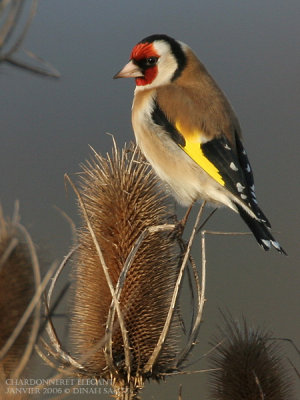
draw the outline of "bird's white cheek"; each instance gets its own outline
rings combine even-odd
[[[170,83],[173,76],[177,68],[177,64],[173,58],[170,57],[166,59],[164,63],[160,63],[158,66],[158,74],[156,80],[156,84],[161,85]]]

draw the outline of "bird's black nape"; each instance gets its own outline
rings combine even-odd
[[[139,43],[152,43],[155,41],[163,41],[167,42],[170,46],[172,52],[177,61],[178,67],[175,72],[172,78],[172,82],[173,81],[180,76],[187,63],[186,56],[179,42],[174,39],[171,37],[165,34],[153,34],[141,40]]]

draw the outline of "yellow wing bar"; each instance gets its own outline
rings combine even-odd
[[[198,165],[216,181],[221,185],[225,187],[225,182],[222,177],[217,167],[204,155],[199,138],[200,135],[198,131],[190,132],[186,136],[182,131],[180,123],[176,122],[176,128],[184,137],[186,142],[185,146],[180,146]]]

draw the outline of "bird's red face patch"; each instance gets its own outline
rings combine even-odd
[[[133,49],[131,55],[131,59],[142,69],[144,76],[135,78],[137,86],[144,86],[152,83],[156,77],[158,72],[158,68],[157,65],[150,66],[146,66],[147,59],[154,58],[160,58],[156,51],[152,43],[138,43]]]
[[[137,61],[150,57],[155,56],[157,57],[158,56],[156,52],[152,43],[138,43],[133,49],[131,54],[131,58]]]

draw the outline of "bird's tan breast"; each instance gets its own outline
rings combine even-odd
[[[136,93],[135,96],[132,111],[132,123],[136,139],[138,144],[145,156],[153,166],[158,165],[164,165],[165,169],[168,169],[176,164],[171,152],[177,150],[177,145],[172,143],[160,126],[156,125],[153,121],[151,115],[154,106],[155,92],[154,90],[146,92],[146,91]]]

